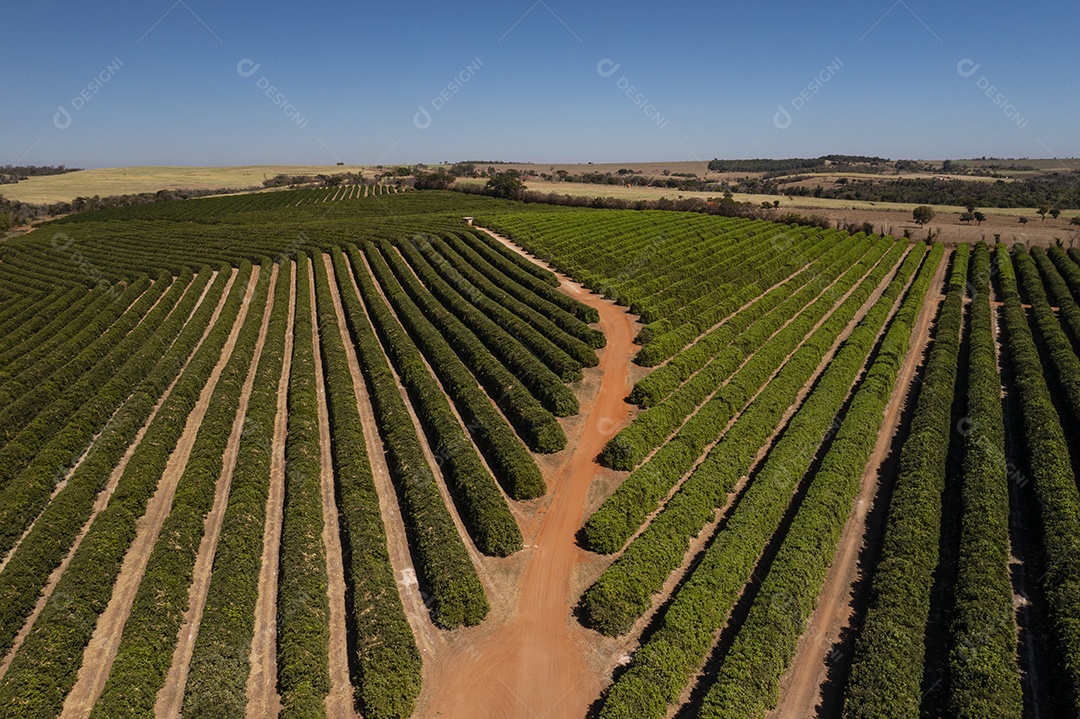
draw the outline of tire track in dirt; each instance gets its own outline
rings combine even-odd
[[[272,719],[280,713],[280,698],[277,691],[276,648],[276,621],[280,546],[283,516],[285,469],[284,449],[287,433],[288,411],[288,391],[294,340],[293,330],[296,304],[296,266],[290,260],[288,278],[291,288],[281,376],[278,384],[277,407],[272,443],[271,467],[261,562],[252,646],[249,657],[250,671],[246,692],[248,701],[246,715],[252,719]],[[286,279],[279,276],[279,282]]]
[[[178,481],[186,465],[216,384],[232,352],[248,310],[258,277],[259,267],[254,267],[240,309],[220,357],[185,424],[184,430],[159,481],[158,487],[148,504],[147,510],[136,524],[137,535],[125,557],[108,605],[97,621],[93,635],[84,653],[77,680],[65,703],[60,719],[84,719],[88,717],[106,682],[128,617],[145,569],[162,526],[170,513]],[[210,326],[218,322],[216,316]]]
[[[871,544],[879,543],[884,527],[869,527],[867,521],[884,474],[896,471],[886,466],[894,439],[899,430],[904,411],[915,387],[917,372],[923,364],[931,342],[931,327],[945,296],[941,293],[949,260],[948,249],[931,280],[928,298],[923,304],[913,329],[911,346],[902,366],[869,462],[863,473],[860,490],[846,524],[825,582],[819,594],[817,605],[799,641],[794,659],[781,681],[780,702],[769,715],[770,719],[799,719],[816,715],[832,659],[843,634],[851,629],[856,610],[854,602],[855,586],[860,579],[859,559],[869,534]]]
[[[329,613],[329,661],[330,691],[325,700],[328,719],[358,719],[349,672],[349,657],[347,637],[345,598],[346,589],[344,564],[340,533],[340,523],[336,500],[335,481],[326,390],[319,335],[319,326],[315,296],[315,268],[309,274],[309,289],[311,296],[311,312],[320,445],[321,493],[323,512],[322,538],[326,553],[327,585]],[[312,258],[312,262],[328,259],[321,254]]]
[[[140,429],[109,477],[104,488],[97,496],[90,515],[74,541],[66,556],[50,576],[34,609],[28,617],[8,653],[0,665],[0,680],[5,675],[17,652],[32,629],[34,624],[52,596],[55,589],[97,516],[105,509],[131,458],[161,407],[168,398],[191,358],[198,350],[214,325],[211,321],[176,376],[159,398],[144,424]],[[231,285],[231,278],[211,319],[215,321],[220,312]],[[198,301],[192,310],[192,316],[205,299],[213,280],[208,283]],[[7,559],[14,554],[14,549]]]
[[[279,265],[273,265],[267,299],[259,334],[241,393],[235,418],[223,457],[222,471],[215,488],[215,502],[205,521],[205,530],[193,569],[193,580],[189,592],[188,610],[178,633],[178,639],[166,681],[156,698],[155,715],[158,719],[173,719],[180,716],[191,658],[200,625],[211,580],[214,558],[230,493],[232,479],[239,453],[241,437],[254,383],[255,373],[265,345],[279,273]]]
[[[562,290],[600,312],[600,325],[609,341],[600,354],[599,372],[603,376],[595,403],[588,415],[581,439],[549,482],[551,489],[550,509],[537,519],[533,551],[527,555],[513,612],[501,621],[493,617],[478,629],[456,631],[459,639],[433,663],[421,700],[418,716],[478,719],[518,717],[582,717],[599,694],[618,655],[602,657],[603,671],[590,664],[589,656],[600,643],[572,617],[574,575],[586,556],[576,543],[592,478],[600,469],[594,460],[609,437],[628,420],[632,409],[623,400],[629,388],[630,361],[634,353],[635,319],[623,309],[560,277]]]

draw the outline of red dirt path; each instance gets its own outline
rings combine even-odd
[[[600,358],[601,386],[593,406],[582,406],[588,417],[579,443],[550,481],[551,508],[522,527],[528,545],[534,545],[520,579],[517,604],[511,615],[475,638],[475,642],[456,642],[431,668],[418,716],[487,719],[583,717],[607,681],[591,667],[587,658],[597,639],[572,617],[574,576],[587,555],[574,541],[582,522],[589,488],[599,467],[594,460],[612,433],[627,422],[632,408],[624,400],[629,390],[630,361],[634,353],[635,319],[623,309],[565,280],[561,287],[570,295],[600,311],[600,326],[609,341]]]

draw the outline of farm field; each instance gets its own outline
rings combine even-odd
[[[346,186],[165,202],[74,214],[0,244],[0,717],[504,718],[819,717],[825,719],[1080,716],[1080,439],[1067,428],[1080,420],[1080,251],[983,243],[949,245],[695,213],[564,208],[446,192]]]
[[[3,195],[10,199],[35,204],[46,204],[70,201],[77,197],[104,196],[154,192],[165,189],[187,189],[210,190],[229,188],[242,189],[262,186],[263,181],[279,174],[301,175],[332,174],[346,172],[362,172],[365,168],[358,166],[305,166],[267,165],[262,166],[214,167],[133,167],[90,169],[65,174],[27,178],[15,184],[3,186]]]

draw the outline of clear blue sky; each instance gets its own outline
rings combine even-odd
[[[399,163],[453,161],[465,159],[549,162],[600,162],[863,154],[902,158],[1079,156],[1080,146],[1080,8],[1075,1],[838,0],[830,3],[603,0],[484,0],[450,3],[414,0],[294,2],[157,0],[93,3],[64,0],[9,1],[4,9],[0,119],[0,164],[67,164],[72,166]]]

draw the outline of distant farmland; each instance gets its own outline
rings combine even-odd
[[[72,215],[0,245],[0,717],[478,717],[515,715],[574,717],[1052,717],[1080,715],[1080,438],[1067,428],[1080,422],[1080,250],[925,241],[695,213],[564,208],[446,192],[348,185],[148,204]],[[279,171],[343,172],[360,168],[261,168],[197,172],[177,182],[256,185]],[[164,168],[135,177],[102,175],[102,194],[162,187]],[[11,185],[19,199],[69,192],[77,173]]]

